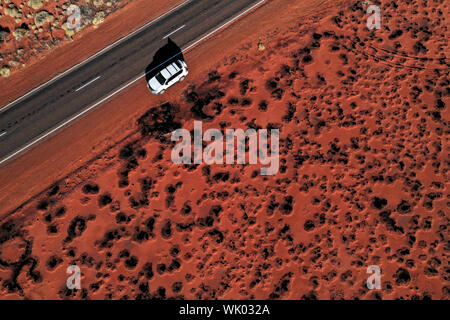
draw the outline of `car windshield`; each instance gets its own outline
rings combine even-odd
[[[166,79],[160,74],[162,73],[157,73],[159,74],[155,74],[157,75],[155,76],[159,83],[162,85],[166,82]]]

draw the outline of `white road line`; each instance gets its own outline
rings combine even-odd
[[[94,79],[90,81],[82,86],[75,90],[75,92],[77,92],[81,90],[94,82],[100,78],[102,76],[99,76]]]
[[[7,134],[6,130],[5,132],[0,133],[0,137],[6,134]]]
[[[167,35],[162,38],[165,39],[169,37],[186,26],[187,25],[184,25],[180,27],[175,30]]]
[[[32,146],[55,132],[88,112],[109,99],[135,83],[139,80],[147,75],[147,73],[138,76],[134,79],[120,88],[94,104],[88,107],[76,115],[69,119],[65,121],[61,124],[40,136],[20,149],[9,155],[5,158],[0,161],[0,165]],[[243,12],[229,21],[214,30],[207,35],[182,50],[184,52],[190,49],[200,42],[204,40],[213,34],[220,30],[246,13],[260,5],[266,1],[262,0],[256,4]]]
[[[105,52],[116,46],[142,30],[160,20],[169,14],[175,11],[184,6],[193,0],[187,0],[173,8],[142,26],[135,30],[129,34],[119,39],[86,59],[82,61],[51,79],[33,89],[27,93],[19,97],[13,101],[4,106],[0,108],[0,113],[6,111],[15,104],[20,101],[37,91],[49,84],[59,79],[67,74],[83,65]]]

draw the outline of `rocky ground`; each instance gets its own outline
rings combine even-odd
[[[79,0],[75,1],[57,0],[5,0],[0,3],[0,66],[1,64],[0,75],[4,77],[9,77],[11,73],[25,66],[32,56],[43,56],[50,50],[67,42],[73,40],[74,35],[89,27],[96,27],[105,21],[107,16],[121,8],[133,0]],[[76,21],[77,12],[73,10],[68,12],[70,5],[76,5],[79,9],[80,21]],[[72,15],[73,20],[69,20]]]

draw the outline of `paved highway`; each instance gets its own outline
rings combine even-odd
[[[0,165],[41,141],[112,97],[116,94],[145,76],[145,69],[151,62],[156,51],[165,45],[170,37],[184,52],[263,3],[265,1],[239,0],[189,0],[159,18],[154,20],[83,62],[35,89],[13,102],[0,108]]]

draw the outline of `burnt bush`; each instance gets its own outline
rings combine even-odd
[[[141,133],[144,136],[148,136],[157,138],[162,139],[164,135],[182,127],[180,123],[175,120],[175,116],[178,109],[177,107],[169,103],[165,103],[158,107],[155,107],[146,112],[143,116],[138,119],[137,123]]]

